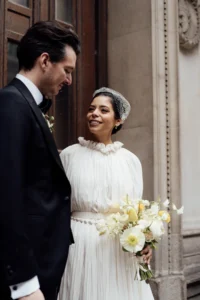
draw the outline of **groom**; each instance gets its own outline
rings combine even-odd
[[[70,226],[70,185],[66,177],[51,133],[42,112],[45,114],[51,104],[49,100],[43,100],[43,95],[50,97],[58,94],[64,85],[70,85],[72,81],[72,73],[75,68],[77,56],[80,51],[80,43],[78,37],[71,27],[62,27],[55,22],[38,22],[30,28],[22,39],[18,47],[19,72],[14,80],[7,86],[0,91],[0,168],[1,172],[0,179],[0,299],[5,300],[11,299],[30,300],[56,300],[61,278],[65,267],[69,246],[73,241]]]

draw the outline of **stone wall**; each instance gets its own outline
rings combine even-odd
[[[117,136],[125,145],[139,157],[142,163],[145,186],[144,193],[145,197],[153,198],[153,107],[152,76],[152,56],[151,33],[151,1],[141,0],[116,0],[108,0],[108,76],[109,86],[119,91],[128,99],[131,104],[132,108],[130,116]]]
[[[183,53],[179,51],[179,8],[182,0],[153,0],[149,1],[141,0],[132,1],[114,0],[108,0],[108,70],[109,86],[123,93],[131,103],[132,107],[131,116],[117,137],[124,142],[126,147],[138,155],[142,162],[144,175],[144,198],[153,199],[160,195],[162,199],[168,198],[179,207],[184,203],[188,209],[183,218],[172,213],[172,221],[166,229],[166,234],[154,256],[153,267],[155,276],[151,284],[153,288],[155,299],[172,300],[198,299],[198,265],[199,251],[198,234],[197,230],[190,232],[186,231],[187,220],[196,216],[195,225],[199,221],[197,209],[193,215],[187,193],[192,192],[193,181],[188,172],[190,168],[190,161],[197,162],[194,168],[196,176],[195,193],[192,204],[197,203],[198,193],[198,178],[200,171],[197,160],[198,149],[196,140],[196,149],[189,150],[189,145],[194,137],[194,132],[188,137],[188,130],[192,125],[187,129],[183,110],[189,108],[184,104],[185,90],[182,98],[180,81],[187,91],[181,72],[185,74]],[[189,162],[184,159],[191,153],[195,153],[194,157],[190,158]],[[198,105],[189,112],[195,111],[195,115],[198,116]],[[184,44],[188,44],[183,34],[180,39]],[[191,121],[198,126],[199,118]],[[183,150],[184,143],[188,146]],[[191,69],[191,62],[187,61]],[[196,71],[198,68],[198,63],[196,63]],[[193,74],[193,78],[199,79]],[[193,100],[197,104],[197,98]]]

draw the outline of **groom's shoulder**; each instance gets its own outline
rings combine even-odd
[[[5,116],[5,117],[9,115],[11,119],[17,112],[18,118],[25,119],[30,119],[31,114],[30,113],[30,108],[27,101],[26,102],[24,98],[17,88],[13,85],[8,85],[0,90],[0,117]]]
[[[18,89],[17,91],[17,88],[11,83],[9,84],[4,87],[0,89],[0,94],[15,93],[17,93]]]
[[[12,101],[22,102],[23,104],[24,100],[23,102],[23,97],[21,93],[19,91],[15,86],[10,84],[10,85],[5,86],[4,88],[0,89],[0,101],[6,100],[7,102]]]

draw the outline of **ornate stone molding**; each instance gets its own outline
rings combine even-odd
[[[191,49],[198,45],[200,40],[200,5],[199,0],[180,0],[179,3],[179,34],[180,46],[185,49]]]

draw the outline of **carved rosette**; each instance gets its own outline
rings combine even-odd
[[[180,46],[185,49],[191,49],[198,45],[200,40],[200,5],[199,0],[179,0],[179,30]]]

